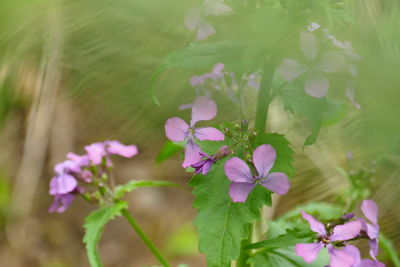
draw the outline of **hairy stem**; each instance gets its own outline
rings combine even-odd
[[[158,250],[154,244],[148,237],[144,232],[136,221],[132,216],[127,209],[122,209],[122,214],[136,232],[152,253],[164,267],[169,267],[171,266],[167,261],[162,255],[160,251]]]

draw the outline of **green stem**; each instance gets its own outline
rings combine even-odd
[[[127,209],[123,209],[121,213],[129,223],[131,226],[150,250],[153,254],[164,267],[169,267],[171,266],[163,256],[162,256],[160,251],[156,248],[154,244],[148,237],[140,227],[139,225],[129,212]]]
[[[258,94],[256,115],[255,128],[256,132],[265,132],[268,115],[268,111],[269,105],[272,101],[271,96],[271,88],[274,70],[275,68],[275,63],[270,59],[265,65],[261,82]]]

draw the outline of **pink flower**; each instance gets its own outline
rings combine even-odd
[[[201,96],[196,99],[192,107],[192,117],[189,125],[183,120],[181,118],[175,117],[168,119],[165,125],[165,131],[167,138],[174,142],[186,142],[185,151],[185,158],[182,166],[185,168],[200,161],[201,157],[200,152],[202,152],[199,146],[195,143],[195,139],[201,140],[220,141],[224,141],[224,134],[216,128],[210,127],[196,128],[195,126],[198,121],[213,119],[216,115],[217,109],[215,102],[207,97]]]
[[[287,193],[290,187],[290,183],[286,174],[279,172],[270,173],[276,158],[276,150],[270,145],[263,144],[256,148],[253,153],[253,162],[258,174],[252,174],[247,164],[241,159],[237,157],[234,157],[226,161],[224,168],[228,179],[232,181],[229,193],[234,202],[245,202],[250,192],[254,189],[257,184],[259,184],[276,193],[281,195]]]
[[[356,259],[351,255],[346,252],[346,244],[343,249],[335,248],[334,243],[337,242],[343,242],[354,238],[359,235],[361,228],[361,223],[357,221],[348,222],[342,225],[338,225],[334,227],[332,232],[328,233],[324,225],[312,216],[302,211],[302,215],[305,220],[307,220],[310,226],[311,230],[319,235],[316,243],[297,244],[295,247],[296,254],[302,257],[308,263],[312,263],[317,257],[323,247],[327,247],[330,257],[330,267],[352,267],[356,263]]]
[[[379,238],[378,212],[378,207],[376,203],[372,200],[364,200],[361,205],[361,209],[364,215],[369,221],[371,223],[367,223],[364,219],[360,218],[359,219],[359,220],[362,224],[362,231],[366,232],[367,235],[369,239],[370,252],[370,256],[375,260],[377,260],[376,257],[378,254],[379,250],[379,246],[378,242]]]

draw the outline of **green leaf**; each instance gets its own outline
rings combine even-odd
[[[193,193],[195,196],[194,205],[199,211],[198,215],[195,220],[195,224],[198,228],[199,234],[199,250],[206,255],[208,267],[222,267],[230,266],[230,261],[237,258],[240,253],[240,249],[241,241],[247,238],[249,233],[249,224],[255,220],[260,218],[259,210],[264,204],[271,205],[271,200],[270,193],[258,185],[251,193],[245,203],[235,203],[231,201],[229,194],[229,188],[230,182],[224,172],[224,164],[226,160],[219,160],[213,167],[209,174],[205,176],[199,175],[195,175],[190,182],[189,185],[193,187]]]
[[[125,193],[128,193],[138,188],[144,187],[163,186],[177,186],[179,185],[166,181],[162,181],[142,180],[132,180],[127,183],[123,185],[119,185],[115,187],[114,193],[115,199],[119,199],[124,196]]]
[[[180,145],[170,141],[167,141],[161,149],[159,153],[156,158],[156,162],[159,163],[163,162],[164,161],[169,158],[183,149],[183,146]]]
[[[120,216],[123,209],[128,208],[128,203],[120,201],[111,205],[103,207],[90,213],[85,219],[84,227],[85,229],[85,234],[83,240],[87,250],[88,258],[89,262],[92,267],[102,267],[98,250],[98,245],[101,235],[106,224],[111,220],[117,216]]]
[[[295,168],[293,164],[294,160],[293,155],[293,150],[291,149],[289,141],[282,135],[274,133],[273,134],[269,133],[260,133],[257,137],[255,143],[255,148],[260,145],[265,144],[270,144],[275,149],[277,154],[274,166],[271,170],[271,172],[282,172],[286,174],[291,177],[295,175]]]
[[[266,249],[275,248],[285,248],[296,245],[296,244],[301,243],[310,243],[313,235],[311,232],[307,231],[303,231],[301,232],[297,230],[298,231],[289,231],[285,234],[280,235],[277,237],[250,244],[245,248],[247,249],[251,249],[268,248]]]
[[[280,94],[287,109],[291,111],[296,116],[306,119],[311,125],[312,129],[311,133],[304,142],[304,146],[311,145],[315,143],[322,126],[327,126],[332,125],[340,121],[345,116],[346,112],[345,106],[343,102],[325,97],[320,99],[310,96],[304,92],[304,88],[301,86],[296,86],[294,83],[281,90]]]

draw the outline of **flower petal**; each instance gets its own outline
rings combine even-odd
[[[280,66],[278,67],[278,71],[283,77],[286,81],[290,81],[294,79],[295,79],[302,74],[307,71],[307,67],[295,60],[291,59],[284,59]]]
[[[211,25],[203,21],[200,21],[197,32],[197,40],[203,40],[207,38],[209,36],[215,33],[216,32],[214,27]]]
[[[204,14],[207,15],[212,15],[217,16],[226,13],[230,12],[233,10],[231,8],[223,3],[223,0],[205,0],[203,4],[204,10]]]
[[[372,200],[364,200],[361,205],[361,209],[367,219],[371,221],[373,224],[377,224],[378,220],[378,207],[376,203]]]
[[[369,240],[370,251],[369,252],[371,257],[375,260],[377,260],[376,258],[379,252],[379,250],[378,239],[372,239],[374,240]]]
[[[71,192],[75,189],[77,185],[77,181],[73,176],[66,174],[62,174],[52,178],[50,182],[50,187],[49,194],[52,195],[59,195],[66,194]]]
[[[302,50],[307,59],[311,61],[314,60],[318,52],[317,43],[318,45],[318,40],[314,34],[307,32],[302,31],[300,35],[301,46],[301,50]]]
[[[200,147],[195,143],[191,140],[189,140],[185,148],[185,157],[184,161],[182,165],[185,169],[186,168],[198,162],[202,159],[200,153],[202,152]]]
[[[379,226],[377,224],[375,225],[367,223],[366,224],[366,228],[367,228],[366,230],[367,234],[370,239],[377,239],[379,235]]]
[[[201,9],[199,8],[194,7],[194,8],[189,9],[185,16],[184,21],[185,26],[190,30],[194,31],[199,25],[201,20]]]
[[[253,162],[258,172],[258,177],[261,178],[265,178],[267,177],[269,172],[273,166],[276,158],[276,152],[274,148],[270,145],[265,144],[259,146],[254,150],[253,155]]]
[[[106,142],[108,146],[107,148],[107,152],[111,154],[114,154],[119,155],[123,157],[129,158],[135,156],[138,152],[137,146],[133,145],[124,145],[118,141],[114,140],[112,141],[108,141]]]
[[[205,96],[199,96],[201,97],[197,97],[193,105],[192,112],[192,117],[191,124],[193,127],[195,123],[199,121],[206,120],[210,120],[214,118],[216,116],[217,112],[217,108],[216,103],[212,100]]]
[[[360,233],[361,229],[361,222],[359,221],[351,221],[353,222],[349,222],[342,225],[338,225],[333,229],[333,233],[330,237],[331,242],[332,241],[343,241],[351,239],[355,237]]]
[[[183,141],[186,137],[188,132],[189,126],[185,121],[180,118],[176,117],[175,117],[168,119],[165,125],[165,131],[167,138],[171,140],[171,141],[178,142]]]
[[[325,77],[325,76],[318,72],[310,72],[305,83],[305,90],[307,94],[316,98],[320,98],[325,97],[327,93],[329,88],[329,82]]]
[[[355,261],[354,264],[355,265],[359,264],[361,260],[361,256],[360,252],[358,248],[352,245],[346,245],[343,250],[343,252],[354,258]]]
[[[102,159],[106,154],[105,148],[103,143],[94,143],[90,145],[84,147],[88,155],[90,160],[92,163],[97,165],[101,163]]]
[[[275,172],[268,175],[267,179],[261,183],[263,186],[272,191],[280,195],[286,194],[289,190],[290,186],[290,183],[288,178],[286,174],[282,173]]]
[[[231,182],[229,193],[231,198],[233,202],[244,202],[246,201],[249,194],[255,186],[255,184],[251,184],[246,182],[233,182],[232,184]]]
[[[320,243],[308,243],[296,244],[295,249],[296,254],[301,257],[303,257],[304,261],[308,263],[312,263],[317,257],[323,247],[323,244],[319,242]]]
[[[223,133],[219,130],[215,128],[211,127],[206,127],[202,128],[196,128],[195,131],[194,136],[198,139],[204,141],[202,140],[219,141],[223,141],[225,137]]]
[[[317,70],[328,73],[334,73],[338,71],[343,67],[345,66],[345,59],[342,53],[337,52],[333,51],[331,51],[323,54],[319,63],[315,66]]]
[[[356,259],[352,256],[348,254],[343,250],[336,249],[332,247],[330,247],[328,251],[329,251],[330,257],[330,267],[352,267],[352,266],[356,261]]]
[[[311,215],[310,215],[303,211],[301,211],[303,218],[308,221],[309,224],[312,231],[317,233],[321,235],[322,236],[326,236],[326,231],[325,227],[322,223],[318,221]]]
[[[66,194],[64,195],[56,195],[53,202],[48,210],[50,212],[56,212],[61,213],[65,211],[72,203],[75,197],[73,194]]]
[[[369,259],[364,259],[360,261],[359,265],[354,266],[357,267],[385,267],[385,264],[382,263],[378,261],[374,261]]]
[[[252,175],[248,166],[243,160],[237,157],[233,157],[233,158],[226,160],[224,167],[226,176],[227,175],[228,179],[232,181],[233,182],[239,182],[252,183],[253,181]]]

